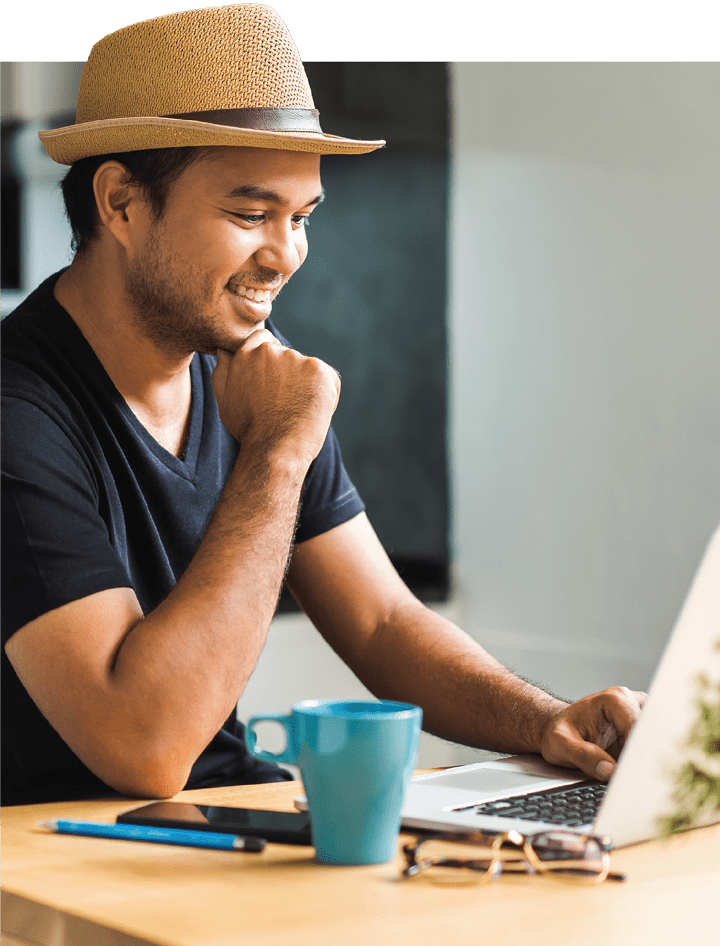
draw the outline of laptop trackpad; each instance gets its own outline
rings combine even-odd
[[[547,782],[547,776],[538,776],[529,774],[525,772],[521,773],[496,768],[484,767],[461,771],[449,771],[443,774],[441,782],[435,784],[442,784],[443,788],[452,788],[491,793],[505,791],[509,792],[526,787],[531,791],[534,782]]]

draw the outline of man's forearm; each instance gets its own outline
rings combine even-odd
[[[391,621],[379,627],[373,643],[363,662],[362,678],[378,696],[412,701],[424,707],[424,728],[435,734],[463,744],[510,753],[532,752],[541,754],[548,763],[584,771],[588,776],[606,781],[613,773],[615,762],[639,714],[645,694],[614,686],[568,704],[511,673],[461,630],[418,604],[412,604],[396,610]]]
[[[137,723],[151,743],[149,755],[163,756],[170,745],[181,768],[188,768],[232,711],[258,659],[273,616],[291,548],[305,469],[296,463],[277,458],[253,457],[249,463],[237,463],[195,556],[171,594],[125,636],[113,662],[110,688],[126,707],[137,706]],[[147,732],[147,699],[153,700],[152,735]]]
[[[423,728],[439,736],[463,744],[506,752],[540,752],[542,735],[549,718],[567,704],[515,675],[496,660],[467,634],[448,621],[417,602],[409,602],[407,606],[394,612],[390,621],[375,634],[363,678],[376,694],[388,698],[401,698],[424,706]]]

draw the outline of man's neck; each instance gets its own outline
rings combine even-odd
[[[191,399],[190,366],[192,354],[180,357],[160,351],[156,345],[141,334],[134,322],[121,280],[112,276],[112,266],[101,270],[90,257],[79,255],[59,278],[55,286],[55,298],[65,308],[92,348],[116,387],[138,419],[161,445],[175,455],[182,455],[187,434]]]

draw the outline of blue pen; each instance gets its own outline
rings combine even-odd
[[[244,850],[250,852],[259,852],[263,850],[266,842],[262,838],[242,836],[211,831],[204,831],[123,824],[112,824],[60,819],[38,822],[38,825],[58,833],[159,843],[225,850]]]

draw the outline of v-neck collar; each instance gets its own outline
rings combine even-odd
[[[198,352],[194,354],[190,366],[191,388],[191,401],[188,432],[186,448],[182,458],[176,456],[160,444],[142,424],[115,386],[104,368],[102,370],[116,392],[120,407],[127,420],[135,429],[155,457],[176,473],[188,479],[194,479],[200,451],[204,410],[204,395],[202,373]]]

